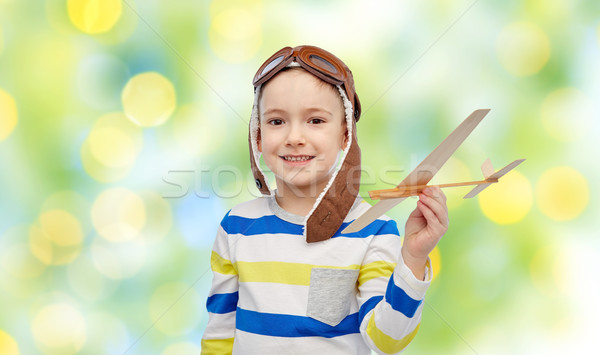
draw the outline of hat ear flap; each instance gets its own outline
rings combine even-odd
[[[357,94],[356,95],[356,91],[354,94],[354,110],[353,115],[354,113],[354,119],[357,123],[360,118],[361,112],[361,104]]]
[[[262,152],[262,146],[261,133],[260,128],[259,126],[257,133],[256,139],[257,143],[257,149],[261,154]]]
[[[250,158],[251,168],[255,181],[256,186],[263,195],[270,195],[271,192],[266,182],[266,178],[258,166],[258,163],[255,158],[255,154],[253,153],[252,140],[251,134],[250,133],[249,138]],[[260,146],[260,139],[257,143],[258,146]]]
[[[271,195],[271,191],[268,185],[267,180],[259,166],[259,159],[262,149],[260,129],[258,107],[258,99],[260,90],[260,86],[255,88],[254,101],[251,117],[249,123],[249,134],[248,138],[251,168],[257,188],[264,195]]]
[[[355,123],[352,121],[352,126],[353,136],[346,157],[337,175],[331,183],[330,188],[320,198],[305,222],[305,229],[306,241],[310,243],[323,241],[332,237],[341,226],[349,211],[350,211],[356,200],[360,186],[361,164],[361,153],[356,138],[356,130]]]

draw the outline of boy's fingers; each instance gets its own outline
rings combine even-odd
[[[430,187],[424,190],[423,192],[427,195],[443,203],[446,203],[447,198],[440,187],[434,186],[435,187]]]
[[[428,226],[434,231],[433,235],[438,235],[440,238],[444,234],[447,229],[447,227],[442,223],[438,217],[426,204],[419,200],[419,208],[422,212],[424,216],[427,221]]]
[[[435,223],[439,223],[439,219],[435,216],[435,214],[423,201],[419,201],[418,204],[420,204],[419,209],[429,224]]]
[[[426,195],[421,195],[420,199],[424,204],[432,210],[436,217],[443,226],[448,226],[448,214],[447,205],[443,204],[439,201],[433,198]]]
[[[417,208],[408,216],[411,217],[422,217],[423,215],[422,211],[418,208]]]
[[[448,217],[448,206],[442,201],[437,200],[434,198],[426,195],[422,195],[418,197],[420,197],[426,205],[434,211],[436,215],[440,217],[444,216]]]
[[[429,206],[423,201],[419,201],[420,206],[419,210],[420,209],[423,215],[427,221],[427,224],[433,227],[433,226],[437,224],[441,224],[441,223],[439,219]]]
[[[424,191],[425,195],[430,197],[441,205],[447,214],[448,212],[448,208],[446,202],[446,197],[445,195],[439,187],[431,187],[433,188],[429,188]]]

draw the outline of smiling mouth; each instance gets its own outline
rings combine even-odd
[[[314,158],[316,156],[303,155],[295,156],[288,155],[284,156],[279,156],[286,161],[291,162],[303,162],[308,161]]]

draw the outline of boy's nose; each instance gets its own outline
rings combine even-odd
[[[304,145],[306,141],[305,140],[305,136],[303,131],[302,128],[297,125],[291,125],[288,135],[287,134],[286,144],[295,146],[298,145]]]

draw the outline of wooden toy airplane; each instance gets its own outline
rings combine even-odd
[[[434,185],[402,186],[390,189],[376,190],[369,191],[370,198],[374,200],[404,197],[415,196],[422,192],[426,187],[438,187],[442,188],[475,185],[477,186],[467,194],[463,198],[470,198],[474,197],[483,190],[493,183],[497,183],[500,178],[524,161],[525,159],[516,160],[506,166],[498,171],[494,171],[491,161],[488,157],[481,167],[483,173],[485,178],[484,180]]]
[[[426,185],[487,114],[490,109],[480,109],[474,111],[403,180],[396,188],[370,191],[369,194],[371,198],[381,200],[345,228],[341,233],[351,233],[359,231],[383,214],[410,196],[418,195],[424,189],[431,186],[448,187],[476,185],[464,198],[472,198],[490,185],[497,182],[499,178],[503,176],[526,159],[520,159],[514,161],[498,171],[494,171],[490,159],[486,160],[481,167],[485,180],[437,185]]]

